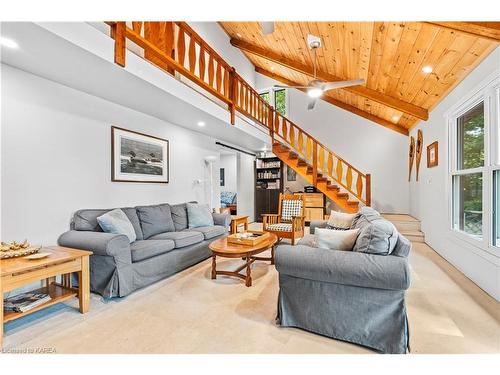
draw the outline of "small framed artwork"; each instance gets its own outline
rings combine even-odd
[[[167,183],[169,182],[169,141],[164,139],[113,126],[111,127],[112,155],[112,181],[117,182]]]
[[[296,175],[297,177],[296,171],[291,168],[287,166],[287,181],[296,181]]]
[[[431,144],[427,146],[427,167],[430,168],[434,167],[438,165],[438,141],[436,141]]]

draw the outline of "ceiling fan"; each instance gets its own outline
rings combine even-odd
[[[345,81],[325,82],[318,80],[316,76],[317,64],[317,49],[321,47],[321,38],[309,34],[307,39],[310,48],[314,54],[313,66],[314,72],[313,70],[314,79],[310,81],[307,86],[274,85],[275,88],[289,88],[306,89],[309,96],[311,98],[308,105],[308,110],[312,110],[314,107],[318,98],[326,92],[330,90],[360,85],[364,84],[365,80],[363,79]]]

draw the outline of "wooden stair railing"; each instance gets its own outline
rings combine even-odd
[[[335,201],[335,198],[344,199],[342,207],[347,208],[357,206],[348,198],[352,197],[368,206],[371,204],[371,183],[370,174],[364,174],[341,157],[330,150],[315,138],[275,110],[214,50],[185,22],[162,22],[134,21],[130,23],[131,27],[123,22],[106,22],[111,28],[111,35],[115,41],[115,63],[125,67],[126,40],[129,40],[144,50],[144,58],[170,74],[177,73],[187,78],[227,105],[230,113],[230,121],[234,126],[236,110],[267,130],[272,138],[274,152],[276,140],[299,156],[287,159],[282,155],[285,162],[295,168],[306,168],[304,173],[311,172],[312,184],[321,190]],[[338,186],[331,183],[328,179],[333,180]],[[328,192],[335,192],[332,197]],[[297,163],[305,164],[300,167]],[[340,188],[348,192],[341,192]]]

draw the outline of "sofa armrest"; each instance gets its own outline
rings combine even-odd
[[[129,240],[127,236],[119,234],[114,234],[101,232],[83,231],[70,230],[70,231],[63,233],[59,238],[57,243],[61,246],[93,251],[94,255],[108,256],[116,258],[123,262],[131,263],[131,253]]]
[[[310,234],[315,234],[315,229],[318,228],[326,228],[327,224],[327,221],[325,220],[312,220],[310,223]]]
[[[301,245],[295,246],[281,245],[276,248],[275,260],[276,268],[280,273],[299,278],[339,284],[371,288],[395,290],[406,290],[410,285],[410,272],[408,263],[406,258],[378,255],[349,251],[342,251],[318,248]]]
[[[212,213],[212,216],[214,221],[214,225],[218,225],[223,226],[227,228],[229,228],[231,221],[231,215],[227,213]]]

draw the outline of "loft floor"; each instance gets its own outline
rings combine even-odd
[[[105,302],[97,295],[92,295],[90,312],[82,316],[76,309],[76,299],[67,306],[61,305],[6,325],[4,349],[44,347],[54,349],[58,353],[374,353],[368,349],[295,329],[275,327],[274,322],[278,289],[277,271],[267,264],[255,262],[252,270],[253,286],[247,289],[240,280],[220,277],[215,281],[210,279],[210,259],[191,268],[122,299]],[[500,305],[424,243],[414,243],[410,261],[412,272],[412,285],[407,294],[407,305],[410,324],[411,353],[500,353]],[[231,268],[238,260],[221,260],[221,267]],[[251,224],[251,229],[258,229],[258,224]]]

